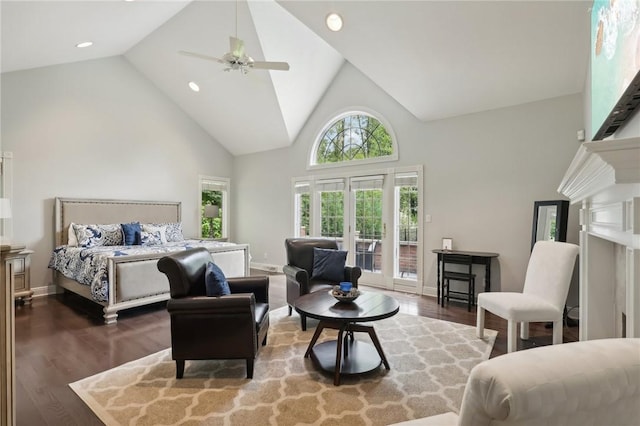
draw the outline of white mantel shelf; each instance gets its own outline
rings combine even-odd
[[[605,141],[585,142],[580,146],[557,191],[568,197],[573,204],[615,185],[620,185],[640,183],[640,137]]]
[[[581,203],[580,218],[580,339],[585,340],[610,337],[620,337],[624,328],[626,337],[640,337],[640,137],[633,138],[586,142],[580,146],[557,191],[570,198],[572,204]],[[622,313],[626,314],[626,321],[622,322]]]

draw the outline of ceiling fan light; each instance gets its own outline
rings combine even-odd
[[[341,16],[337,13],[333,12],[327,15],[326,20],[326,24],[329,29],[330,30],[336,32],[341,30],[343,25],[343,21]]]
[[[77,44],[76,45],[77,48],[81,48],[88,47],[93,45],[93,42],[89,41],[85,41]]]
[[[194,82],[192,81],[188,83],[189,88],[193,91],[195,92],[199,92],[200,91],[200,87]]]

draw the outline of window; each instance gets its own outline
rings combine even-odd
[[[330,122],[321,132],[312,152],[310,166],[335,165],[350,162],[366,162],[396,160],[397,156],[395,141],[389,126],[384,124],[377,118],[367,112],[351,111],[339,116]]]
[[[225,178],[221,178],[200,176],[200,193],[201,197],[200,206],[201,238],[214,238],[219,239],[228,238],[228,208],[229,180]]]
[[[311,231],[310,224],[310,207],[311,203],[310,196],[311,196],[310,189],[310,182],[296,182],[294,185],[294,192],[295,216],[294,235],[297,237],[303,237],[309,235]]]
[[[324,180],[316,182],[316,189],[320,198],[320,236],[325,237],[334,238],[341,241],[344,234],[344,191],[345,185],[343,179],[333,179],[331,180]]]

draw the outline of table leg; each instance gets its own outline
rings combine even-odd
[[[304,358],[308,358],[310,354],[312,349],[319,337],[323,329],[325,328],[326,324],[324,321],[320,321],[316,328],[316,329],[312,338],[305,353]]]
[[[345,359],[348,358],[349,354],[349,343],[348,345],[349,335],[350,334],[348,331],[344,334],[343,347],[344,357]]]
[[[491,261],[492,257],[488,257],[486,258],[485,259],[485,292],[490,292],[490,279]]]
[[[368,326],[362,325],[352,324],[348,327],[350,332],[364,332],[368,333],[381,359],[386,369],[389,370],[390,366],[387,360],[377,335],[373,326]]]
[[[441,275],[441,269],[440,271],[442,255],[439,252],[437,255],[437,302],[440,303],[441,293],[441,281],[440,283]]]
[[[337,339],[336,350],[336,357],[334,379],[334,385],[339,387],[340,381],[340,377],[342,362],[342,354],[343,336],[347,326],[346,324],[340,328]]]

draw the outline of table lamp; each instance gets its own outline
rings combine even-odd
[[[210,219],[209,237],[213,239],[213,219],[219,216],[219,206],[217,205],[205,205],[204,210],[204,215],[205,217]]]
[[[4,220],[12,217],[10,203],[10,199],[6,198],[0,198],[0,219],[1,223],[0,230],[0,245],[8,244],[8,239],[3,235],[4,229]]]

